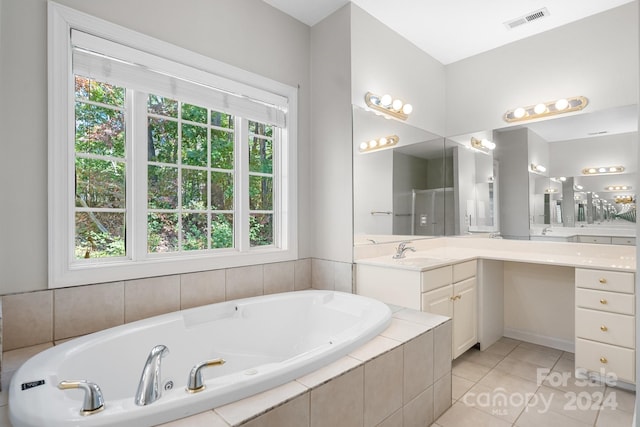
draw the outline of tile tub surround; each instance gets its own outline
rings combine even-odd
[[[445,317],[395,307],[391,326],[375,338],[343,358],[312,373],[281,386],[219,408],[162,425],[166,427],[227,427],[231,426],[266,427],[357,426],[428,426],[452,405],[451,367],[450,356],[452,327],[451,320]],[[38,346],[6,352],[14,371],[24,361],[48,346]],[[0,393],[0,427],[9,427],[6,397]]]
[[[308,289],[312,288],[312,259],[301,260],[158,277],[72,287],[0,296],[0,301],[4,307],[3,325],[1,342],[5,351],[77,337],[144,318],[173,311],[234,299],[273,293]]]

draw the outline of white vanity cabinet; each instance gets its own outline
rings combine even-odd
[[[576,298],[575,321],[575,367],[606,374],[615,374],[618,379],[633,383],[635,378],[635,278],[633,273],[579,268],[575,269],[575,294]]]
[[[473,260],[422,271],[414,269],[391,268],[377,265],[357,264],[356,290],[358,294],[375,298],[387,303],[447,316],[453,319],[452,355],[454,359],[477,343],[477,293],[476,278],[477,262]]]

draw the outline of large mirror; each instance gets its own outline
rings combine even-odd
[[[490,149],[480,146],[473,148],[470,136],[449,139],[395,120],[387,118],[354,105],[353,111],[354,222],[355,245],[480,232],[493,232],[498,230],[497,209],[497,165]],[[486,138],[482,135],[474,135],[478,142]]]

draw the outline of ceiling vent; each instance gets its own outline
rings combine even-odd
[[[508,29],[512,29],[550,15],[550,14],[547,8],[543,8],[538,10],[534,11],[522,16],[511,20],[504,23],[504,24]]]

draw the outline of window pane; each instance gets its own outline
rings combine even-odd
[[[211,111],[211,125],[217,127],[233,129],[234,127],[234,121],[233,116],[223,113],[215,111]]]
[[[76,189],[76,206],[81,207],[120,208],[125,208],[125,164],[122,162],[114,162],[102,160],[77,158],[75,163]]]
[[[211,227],[212,229],[211,234],[212,248],[230,248],[234,247],[233,232],[233,214],[213,214],[211,218]]]
[[[249,154],[250,172],[270,173],[269,174],[273,172],[273,164],[272,160],[273,154],[272,145],[272,141],[256,137],[250,137],[250,150]]]
[[[273,178],[269,177],[255,176],[250,176],[249,189],[250,194],[249,207],[252,210],[273,210]]]
[[[249,219],[250,221],[250,247],[272,245],[273,243],[273,214],[252,214]]]
[[[173,167],[164,167],[149,165],[148,168],[148,207],[152,209],[176,209],[178,205],[178,169]]]
[[[76,99],[82,99],[120,107],[124,106],[125,94],[125,88],[115,86],[102,82],[98,82],[91,79],[76,75],[75,78],[75,93]]]
[[[233,185],[233,174],[229,173],[211,172],[211,209],[216,210],[234,210],[233,201],[234,190]]]
[[[200,250],[207,249],[207,214],[187,213],[182,216],[183,235],[182,240],[183,250]]]
[[[200,210],[207,209],[207,172],[202,170],[197,170],[183,169],[182,174],[182,200],[183,208],[187,209]]]
[[[149,95],[148,102],[148,112],[151,113],[170,117],[177,118],[178,116],[178,101],[172,99],[159,96],[155,95]]]
[[[174,121],[153,118],[149,118],[148,123],[148,160],[153,161],[176,164],[178,160],[178,123]]]
[[[124,157],[125,149],[125,133],[124,116],[121,110],[113,109],[80,102],[76,102],[75,107],[75,151],[78,152],[112,156],[117,157]]]
[[[273,126],[268,125],[261,123],[250,121],[248,123],[249,128],[249,132],[258,135],[269,137],[269,138],[273,136]]]
[[[197,106],[188,104],[182,104],[182,119],[205,124],[207,123],[207,109],[202,107]]]
[[[207,166],[207,130],[205,127],[186,124],[182,124],[182,163],[187,165],[198,166]]]
[[[211,129],[211,167],[213,168],[228,169],[230,170],[234,169],[234,133],[220,130]]]
[[[126,255],[125,244],[125,213],[87,212],[77,212],[75,215],[75,255],[77,259],[86,258],[94,258],[121,257]]]
[[[162,253],[178,251],[178,218],[177,214],[169,213],[150,213],[148,216],[147,230],[148,229],[147,239],[148,253]]]

